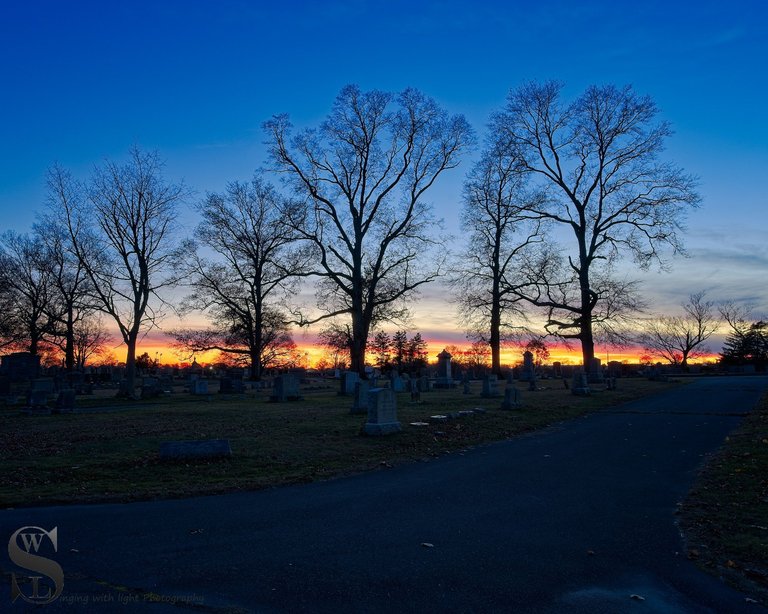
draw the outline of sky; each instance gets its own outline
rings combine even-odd
[[[554,2],[365,1],[281,2],[234,1],[206,2],[192,0],[109,2],[35,0],[2,3],[0,20],[0,230],[28,231],[45,201],[45,172],[56,161],[83,179],[104,159],[121,159],[132,145],[157,151],[166,162],[166,177],[192,187],[197,199],[235,179],[245,180],[267,163],[261,124],[274,114],[287,112],[298,127],[319,125],[342,86],[354,82],[364,89],[399,91],[410,86],[422,90],[453,113],[464,113],[482,140],[489,114],[503,105],[508,91],[529,80],[560,79],[571,97],[593,84],[631,84],[640,93],[652,96],[676,132],[667,145],[666,158],[699,177],[702,205],[687,220],[686,242],[690,258],[672,261],[669,271],[634,272],[655,310],[672,314],[689,294],[703,290],[711,300],[734,299],[768,312],[768,196],[762,180],[768,167],[768,124],[764,109],[768,94],[768,5],[756,0],[677,2],[558,1]],[[464,340],[447,287],[434,283],[413,306],[413,327],[433,342],[429,349]],[[427,197],[449,232],[459,235],[460,186],[473,158],[469,155],[459,168],[444,176]],[[190,231],[197,223],[191,211],[181,218]]]

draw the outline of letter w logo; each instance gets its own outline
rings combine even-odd
[[[24,545],[26,551],[28,554],[33,547],[34,552],[38,552],[44,536],[46,535],[42,533],[21,533],[20,536]]]

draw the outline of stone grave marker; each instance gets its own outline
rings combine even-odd
[[[340,389],[338,394],[344,396],[354,394],[355,388],[355,384],[360,381],[359,374],[356,372],[346,371],[341,374],[340,383]]]
[[[602,371],[601,358],[595,357],[590,360],[588,372],[588,383],[601,384],[604,382],[603,369]]]
[[[435,384],[435,387],[439,389],[453,388],[454,384],[451,369],[451,363],[452,355],[444,349],[441,353],[437,355],[438,360],[437,367],[437,376]]]
[[[159,396],[162,392],[158,379],[151,377],[145,377],[142,379],[141,394],[141,398],[144,399],[153,398]]]
[[[572,394],[579,396],[589,396],[591,392],[589,388],[587,375],[580,369],[574,372],[573,380],[571,388]]]
[[[375,388],[368,391],[368,420],[364,427],[364,432],[369,435],[377,436],[390,434],[401,431],[401,425],[397,418],[396,394],[391,390],[383,388]]]
[[[374,388],[368,384],[369,382],[361,380],[356,383],[355,388],[354,400],[353,405],[350,411],[351,414],[366,414],[368,411],[368,397],[369,389]]]
[[[405,380],[401,377],[399,373],[393,372],[390,378],[391,383],[391,387],[394,392],[405,392]]]
[[[420,402],[421,398],[421,391],[417,380],[409,380],[409,384],[411,396],[411,402]]]
[[[190,381],[190,392],[194,395],[207,395],[209,391],[208,390],[208,381],[198,378]]]
[[[530,376],[528,380],[529,385],[528,388],[529,391],[536,391],[537,389],[537,378],[535,370],[530,371]]]
[[[299,390],[299,379],[296,375],[288,374],[284,374],[276,376],[273,383],[273,394],[268,398],[272,402],[280,402],[302,400]]]
[[[529,351],[525,351],[523,355],[523,364],[522,369],[520,375],[520,380],[528,382],[535,378],[535,368],[533,360],[533,353]]]
[[[48,392],[44,390],[36,389],[31,389],[27,394],[27,406],[31,408],[47,408],[48,398]]]
[[[520,407],[520,402],[521,396],[519,391],[513,386],[509,386],[505,388],[504,399],[501,404],[501,410],[511,410],[516,409]]]
[[[220,378],[219,394],[243,394],[245,391],[244,381],[241,379],[229,377]]]
[[[74,411],[75,407],[75,389],[65,389],[59,392],[56,402],[54,413],[70,413]]]
[[[169,375],[162,375],[158,382],[158,385],[162,393],[167,393],[169,394],[173,392],[173,377]]]
[[[11,382],[22,382],[31,380],[39,376],[40,370],[40,356],[25,352],[16,352],[0,357],[0,372],[9,378]]]
[[[159,455],[162,460],[177,460],[211,458],[224,458],[231,457],[232,453],[229,440],[221,439],[207,440],[171,441],[161,443]]]
[[[53,394],[55,391],[55,383],[53,378],[36,378],[31,381],[31,390],[44,392],[48,394]]]
[[[495,397],[499,395],[498,388],[498,380],[496,374],[490,374],[486,375],[483,381],[483,386],[481,396],[488,398]]]

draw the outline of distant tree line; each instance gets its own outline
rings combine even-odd
[[[404,328],[420,288],[441,276],[448,276],[454,288],[461,324],[473,344],[457,358],[476,368],[488,361],[492,371],[501,374],[501,346],[526,339],[541,362],[548,338],[579,342],[585,366],[595,355],[595,342],[640,342],[651,354],[685,367],[724,320],[731,326],[722,361],[765,361],[765,322],[748,320],[732,306],[718,311],[701,293],[691,296],[681,315],[645,318],[638,337],[638,317],[645,305],[636,281],[618,276],[617,263],[630,258],[641,268],[663,263],[683,249],[679,229],[687,212],[699,204],[695,179],[661,157],[671,127],[659,119],[656,103],[629,87],[593,86],[569,101],[559,83],[528,83],[510,92],[504,107],[492,115],[480,155],[465,176],[462,218],[467,240],[452,258],[426,195],[443,174],[454,169],[475,144],[474,132],[462,115],[451,114],[416,89],[395,94],[349,86],[341,90],[325,120],[317,127],[295,131],[287,115],[276,115],[263,124],[269,147],[269,166],[247,182],[233,181],[221,192],[209,193],[195,204],[199,222],[191,237],[183,236],[177,223],[182,207],[194,204],[188,187],[165,180],[159,155],[133,148],[124,162],[104,161],[83,181],[55,164],[48,173],[48,205],[29,235],[7,232],[0,238],[0,348],[59,353],[65,369],[81,368],[108,345],[107,322],[126,347],[127,391],[134,390],[138,342],[173,310],[181,315],[204,314],[207,328],[183,327],[168,332],[181,357],[216,350],[232,363],[247,366],[257,380],[265,369],[298,361],[292,328],[320,324],[327,366],[344,366],[364,375],[367,355],[381,369],[416,370],[427,361],[426,344],[418,332],[409,338]],[[315,280],[314,308],[298,300],[305,278]]]

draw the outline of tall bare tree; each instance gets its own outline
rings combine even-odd
[[[4,288],[6,295],[6,311],[4,315],[8,332],[8,341],[14,346],[25,349],[33,354],[38,354],[43,343],[50,340],[54,334],[56,322],[59,318],[60,306],[55,286],[53,269],[48,260],[45,246],[39,238],[33,234],[19,234],[12,231],[8,231],[0,237],[0,287]]]
[[[632,289],[631,281],[619,282],[612,279],[612,265],[621,258],[630,257],[641,267],[666,260],[665,247],[676,253],[682,250],[679,227],[688,209],[699,204],[694,178],[660,159],[665,140],[672,134],[668,123],[657,121],[658,109],[650,97],[638,95],[631,87],[591,86],[572,103],[564,102],[560,83],[529,83],[510,93],[505,109],[494,117],[491,130],[505,137],[533,184],[545,191],[546,198],[527,207],[526,217],[548,221],[555,229],[553,236],[562,240],[556,250],[563,266],[546,269],[520,294],[547,312],[547,331],[580,341],[585,366],[594,357],[595,327],[611,324],[611,314],[623,315],[633,302],[615,297]]]
[[[184,248],[188,255],[178,269],[193,291],[185,300],[185,309],[207,312],[214,326],[204,331],[177,330],[171,333],[179,346],[195,352],[213,350],[249,357],[250,377],[260,380],[265,359],[275,358],[290,336],[279,306],[296,287],[297,280],[308,272],[311,251],[296,231],[286,220],[299,221],[304,207],[281,196],[272,185],[257,176],[249,183],[233,182],[228,185],[225,194],[210,194],[198,208],[203,220],[196,229],[196,241]],[[202,256],[199,246],[216,255],[214,259]]]
[[[713,302],[704,300],[705,292],[700,292],[690,296],[688,302],[682,305],[683,314],[679,316],[663,316],[651,319],[646,322],[644,331],[639,335],[638,340],[646,350],[666,360],[672,364],[687,367],[689,359],[704,355],[708,351],[705,343],[719,328],[720,322]]]
[[[56,203],[60,202],[58,195],[51,193],[49,203],[50,214],[42,217],[33,227],[34,232],[44,249],[45,266],[49,269],[51,282],[56,297],[48,309],[48,315],[56,325],[50,341],[63,352],[65,369],[72,371],[77,364],[76,329],[88,318],[93,316],[96,311],[91,283],[82,264],[71,248],[68,235],[64,226],[55,217]]]
[[[114,319],[126,348],[126,391],[130,397],[135,393],[136,375],[136,348],[139,338],[157,325],[164,302],[159,292],[175,282],[169,272],[179,242],[175,232],[179,205],[188,194],[181,184],[167,183],[162,176],[163,165],[158,155],[132,148],[126,163],[107,162],[96,168],[86,188],[78,185],[66,171],[57,167],[51,169],[49,180],[60,197],[59,204],[73,251],[90,281],[98,309]]]
[[[460,153],[472,142],[472,131],[463,116],[450,116],[433,101],[412,88],[396,95],[378,91],[363,92],[352,84],[341,90],[328,117],[317,130],[306,130],[291,138],[291,125],[286,115],[278,116],[265,123],[274,162],[290,178],[294,191],[308,203],[309,213],[296,228],[316,247],[317,273],[321,278],[317,303],[323,314],[312,320],[301,318],[303,324],[345,315],[351,319],[349,341],[351,368],[365,377],[365,351],[372,325],[385,321],[398,321],[407,311],[403,300],[439,273],[439,259],[425,266],[423,253],[435,240],[435,226],[430,209],[421,199],[443,172],[457,165]]]
[[[491,351],[492,372],[501,375],[501,363],[500,356],[502,340],[514,330],[524,325],[525,315],[518,305],[524,300],[516,290],[525,280],[520,275],[526,253],[544,240],[541,220],[528,220],[525,214],[527,207],[536,205],[540,196],[525,191],[525,176],[512,150],[494,136],[490,138],[481,158],[470,171],[464,185],[464,204],[462,212],[462,226],[468,233],[468,245],[460,256],[452,276],[452,284],[458,291],[457,300],[463,322],[472,336],[488,342]]]

